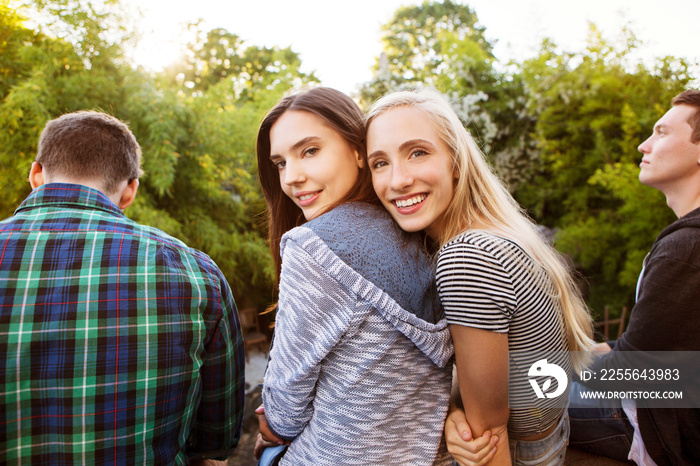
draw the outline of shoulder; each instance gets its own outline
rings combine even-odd
[[[362,268],[362,264],[372,264],[376,265],[376,261],[391,261],[400,249],[417,251],[422,246],[418,235],[407,234],[398,227],[388,213],[381,207],[363,203],[351,203],[342,205],[300,227],[319,240],[344,262],[353,268]],[[292,230],[287,236],[291,238],[302,238],[303,233]]]
[[[483,285],[505,287],[511,293],[516,282],[525,278],[526,272],[537,269],[529,256],[515,241],[486,231],[478,230],[470,230],[455,237],[442,247],[438,256],[436,272],[436,278],[439,288],[443,291],[453,285],[460,283],[479,283]]]
[[[454,261],[463,262],[484,262],[492,264],[501,264],[504,258],[521,252],[520,247],[513,241],[508,239],[485,231],[477,230],[469,230],[457,236],[444,245],[441,249],[438,256],[438,268],[445,266]]]
[[[281,246],[284,274],[285,262],[292,265],[287,270],[318,266],[342,283],[355,274],[363,281],[371,283],[378,289],[392,298],[403,308],[417,315],[434,314],[433,310],[436,306],[434,288],[434,265],[419,235],[406,233],[398,227],[388,213],[382,207],[357,203],[342,205],[302,226],[293,229],[283,236]]]
[[[226,282],[222,272],[214,261],[205,253],[189,246],[179,239],[157,228],[141,224],[125,218],[124,225],[128,227],[132,236],[140,242],[152,245],[156,256],[161,265],[182,268],[183,264],[193,274],[199,274],[219,282]]]
[[[700,267],[700,217],[694,216],[690,218],[685,217],[678,220],[665,229],[659,236],[652,246],[649,260],[663,259],[681,261]]]
[[[393,221],[388,213],[383,207],[365,203],[358,203],[343,204],[324,214],[319,217],[308,222],[305,226],[315,232],[323,239],[331,242],[338,236],[332,233],[339,228],[345,229],[349,228],[361,230],[377,231],[386,230],[393,226]],[[345,230],[342,236],[347,236]]]

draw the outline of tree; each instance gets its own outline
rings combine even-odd
[[[0,111],[0,163],[3,167],[1,180],[0,213],[3,218],[10,215],[19,202],[29,193],[27,175],[36,150],[36,142],[43,126],[52,114],[59,114],[59,94],[70,92],[54,85],[70,82],[70,77],[84,69],[83,62],[69,44],[24,27],[25,18],[3,3],[2,20],[3,24],[2,59],[2,75]]]
[[[274,272],[267,242],[264,221],[265,204],[257,179],[257,167],[254,144],[258,125],[266,111],[293,87],[316,81],[316,77],[299,72],[301,62],[297,54],[288,49],[248,47],[234,34],[222,29],[198,32],[194,43],[188,45],[188,58],[167,68],[156,80],[159,93],[172,99],[160,113],[150,104],[138,120],[150,122],[151,127],[143,131],[147,136],[146,142],[157,157],[144,162],[144,170],[153,174],[145,179],[153,206],[167,215],[157,217],[172,220],[188,243],[209,253],[225,273],[236,296],[243,300],[243,306],[264,306],[274,299],[272,284]],[[144,99],[138,96],[135,100],[137,107]],[[145,95],[153,95],[153,91],[144,91]]]
[[[96,6],[89,2],[66,0],[40,0],[27,5],[22,11],[33,18],[33,26],[14,9],[3,3],[0,68],[0,162],[4,168],[0,173],[0,215],[8,217],[29,192],[27,173],[35,156],[38,137],[46,122],[63,113],[85,109],[103,110],[127,122],[142,147],[144,172],[136,201],[126,212],[133,220],[160,228],[210,255],[218,263],[231,285],[240,305],[264,307],[274,298],[272,287],[273,267],[267,243],[263,214],[265,206],[256,177],[255,133],[264,113],[292,86],[316,80],[299,72],[300,58],[289,49],[246,47],[225,29],[203,33],[210,43],[221,43],[222,49],[203,67],[204,53],[170,74],[150,74],[126,61],[123,46],[132,28],[121,23],[124,17],[120,1],[110,0]],[[200,69],[198,87],[192,92],[173,76]],[[231,48],[223,40],[235,41]]]
[[[553,43],[545,41],[539,56],[522,64],[521,77],[527,84],[529,113],[537,121],[534,133],[540,154],[532,168],[531,182],[520,186],[515,194],[521,203],[530,210],[538,221],[560,230],[557,245],[579,263],[590,284],[589,302],[595,310],[609,304],[618,311],[623,305],[632,305],[634,278],[641,268],[641,260],[663,225],[669,223],[669,209],[664,206],[663,197],[638,184],[636,162],[639,158],[636,148],[649,134],[654,123],[670,104],[671,98],[683,90],[691,78],[686,62],[668,57],[651,70],[629,59],[638,42],[630,30],[625,30],[615,45],[606,40],[592,24],[587,49],[581,53],[557,52]]]
[[[192,23],[187,27],[195,38],[187,47],[181,61],[166,68],[163,75],[174,86],[183,86],[195,93],[204,91],[221,82],[228,81],[234,91],[234,97],[238,100],[253,99],[276,88],[288,89],[305,83],[318,81],[313,74],[307,75],[300,71],[301,61],[297,54],[289,48],[247,46],[239,36],[221,28],[205,31],[200,29],[200,23]]]

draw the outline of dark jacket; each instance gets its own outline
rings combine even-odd
[[[637,301],[632,311],[628,328],[614,346],[614,351],[700,351],[700,209],[696,209],[668,226],[656,239],[646,260],[643,274],[639,285]],[[638,416],[640,431],[647,451],[659,466],[668,465],[700,465],[700,409],[645,408],[638,404]],[[610,354],[597,360],[595,366],[604,367],[615,355]]]

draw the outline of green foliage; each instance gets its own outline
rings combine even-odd
[[[34,159],[38,137],[45,123],[57,109],[57,100],[53,90],[53,84],[63,79],[71,65],[81,68],[81,63],[72,48],[61,42],[32,31],[24,27],[21,17],[17,14],[4,16],[3,66],[2,75],[7,77],[3,82],[0,106],[0,164],[3,168],[0,177],[0,214],[3,218],[11,214],[18,204],[30,190],[26,180],[31,163]]]
[[[656,190],[642,185],[638,180],[639,169],[635,163],[616,163],[599,168],[589,181],[591,185],[600,187],[610,192],[619,203],[619,208],[602,210],[567,226],[559,236],[558,246],[576,258],[579,264],[587,273],[591,285],[589,305],[600,312],[606,304],[613,309],[618,310],[625,306],[630,306],[634,298],[634,291],[644,258],[655,238],[666,226],[675,220],[675,214],[666,206],[663,194]]]
[[[266,242],[265,207],[256,174],[255,135],[264,113],[290,90],[319,80],[300,71],[300,57],[289,48],[252,46],[225,29],[202,30],[198,23],[189,26],[194,38],[179,61],[160,73],[149,73],[128,63],[125,52],[136,32],[121,0],[28,0],[11,3],[0,1],[0,218],[8,217],[30,190],[26,178],[45,122],[63,113],[84,109],[99,109],[127,121],[142,146],[144,172],[136,201],[126,213],[135,220],[162,229],[207,253],[220,265],[241,305],[263,307],[274,299],[272,262]],[[636,146],[648,136],[655,121],[667,110],[671,98],[693,82],[692,65],[673,57],[660,58],[652,69],[630,59],[638,41],[629,30],[614,41],[606,40],[592,25],[586,50],[562,53],[551,41],[544,41],[539,55],[519,63],[498,64],[473,9],[451,0],[429,2],[400,8],[384,28],[382,56],[378,57],[374,78],[364,85],[358,98],[365,107],[385,92],[408,86],[433,86],[444,93],[520,203],[541,223],[558,229],[557,247],[571,256],[588,280],[589,304],[598,311],[609,304],[614,311],[632,302],[634,286],[643,258],[658,232],[674,219],[661,194],[639,184]]]
[[[654,123],[667,109],[673,96],[685,89],[690,79],[687,63],[669,58],[659,62],[656,69],[650,70],[640,64],[636,65],[628,58],[638,42],[633,34],[625,29],[622,39],[611,45],[591,24],[588,49],[577,53],[557,53],[553,44],[545,40],[539,56],[523,63],[521,74],[528,87],[528,110],[537,121],[534,132],[540,156],[532,166],[532,181],[520,186],[515,195],[542,223],[560,228],[557,246],[571,255],[582,268],[590,283],[590,304],[599,311],[606,303],[616,308],[632,304],[634,285],[644,256],[662,227],[670,223],[673,215],[660,193],[639,184],[636,163],[641,157],[635,149],[650,133]]]
[[[64,113],[84,109],[102,110],[128,122],[142,148],[144,172],[136,201],[125,213],[137,221],[162,229],[212,256],[226,276],[240,305],[264,307],[274,298],[272,287],[273,268],[263,223],[265,206],[257,180],[254,148],[256,131],[263,114],[291,87],[317,80],[300,72],[300,59],[291,49],[247,47],[233,34],[221,29],[196,34],[205,41],[190,44],[190,59],[158,75],[150,75],[124,61],[124,48],[131,35],[121,2],[112,0],[100,3],[74,0],[40,0],[24,3],[22,9],[35,21],[32,27],[14,10],[2,2],[0,40],[0,162],[4,168],[0,173],[0,216],[7,218],[30,191],[26,176],[35,157],[39,135],[47,121]]]
[[[524,62],[521,75],[528,84],[529,111],[537,120],[535,135],[540,152],[539,163],[533,169],[535,179],[517,192],[518,198],[546,223],[562,226],[587,216],[589,212],[607,208],[615,204],[608,191],[599,185],[593,185],[587,182],[597,169],[605,165],[625,161],[630,162],[637,159],[635,148],[651,130],[653,123],[658,117],[658,106],[667,109],[672,96],[683,90],[689,81],[687,66],[681,61],[663,64],[653,72],[640,65],[635,68],[627,59],[636,40],[630,32],[626,32],[625,49],[618,49],[604,41],[595,27],[591,26],[590,46],[585,52],[556,54],[551,43],[545,42],[539,57]],[[669,66],[681,65],[686,71],[669,80],[662,78]]]
[[[394,79],[418,82],[428,84],[444,83],[448,79],[463,79],[473,84],[479,80],[479,74],[490,74],[489,62],[493,59],[492,48],[484,36],[484,28],[477,25],[478,19],[475,12],[467,6],[447,0],[443,2],[424,1],[423,5],[398,8],[393,20],[384,27],[384,51],[388,60],[389,72]]]
[[[39,29],[46,34],[53,37],[59,37],[72,45],[77,53],[83,60],[87,68],[97,65],[108,68],[122,60],[122,46],[131,39],[133,33],[129,30],[128,21],[122,13],[121,0],[103,0],[99,1],[83,0],[27,0],[17,2],[38,24]]]
[[[301,61],[296,53],[287,48],[246,46],[240,37],[221,28],[204,31],[199,29],[199,23],[188,25],[196,40],[187,47],[181,62],[172,65],[165,70],[163,77],[173,86],[181,86],[190,90],[196,95],[220,83],[226,83],[232,92],[227,98],[242,101],[258,98],[260,94],[279,88],[287,89],[318,80],[312,75],[306,75],[300,71]]]
[[[469,90],[472,94],[493,85],[494,76],[491,64],[493,60],[492,47],[484,38],[484,28],[477,26],[478,20],[475,12],[467,6],[458,4],[450,0],[439,2],[426,0],[420,5],[399,8],[390,22],[384,26],[382,35],[383,51],[377,62],[374,79],[364,85],[361,91],[361,100],[366,106],[386,92],[408,85],[425,85],[434,87],[446,93],[456,90]]]

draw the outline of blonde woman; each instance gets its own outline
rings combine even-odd
[[[367,119],[368,162],[375,191],[386,209],[403,229],[410,232],[422,231],[440,247],[437,262],[437,283],[441,300],[446,312],[454,344],[460,395],[472,433],[476,438],[488,431],[501,440],[485,459],[495,464],[563,464],[568,434],[566,378],[585,364],[585,353],[592,345],[592,321],[567,267],[555,250],[543,241],[533,224],[493,173],[472,138],[448,103],[440,94],[426,90],[397,92],[383,97],[370,109]],[[452,442],[448,431],[448,447],[460,464],[469,464],[470,458],[457,442]]]

